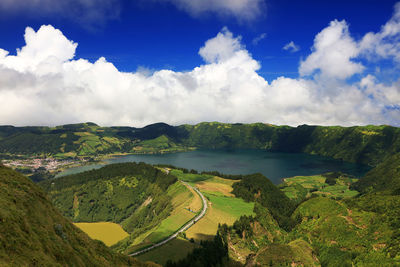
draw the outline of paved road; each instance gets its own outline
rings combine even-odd
[[[136,256],[143,253],[147,252],[153,249],[163,245],[170,241],[178,236],[178,234],[185,231],[190,228],[190,227],[204,216],[207,210],[207,201],[203,194],[196,188],[183,181],[181,181],[182,183],[188,187],[193,189],[201,198],[203,203],[203,207],[202,210],[199,215],[198,215],[181,228],[176,232],[175,233],[164,240],[151,246],[139,251],[138,251],[128,255],[130,256]]]

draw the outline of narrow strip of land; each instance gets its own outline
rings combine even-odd
[[[203,206],[201,212],[176,232],[167,238],[151,246],[135,252],[131,254],[128,255],[131,256],[136,256],[143,253],[147,252],[153,249],[163,245],[170,241],[178,236],[178,234],[183,232],[187,230],[188,229],[199,220],[204,216],[207,210],[207,201],[203,194],[196,188],[191,186],[191,185],[183,181],[179,181],[181,182],[186,186],[192,189],[201,197],[203,204]]]

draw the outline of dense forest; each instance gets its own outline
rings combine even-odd
[[[278,126],[260,123],[250,124],[227,124],[214,122],[210,123],[204,123],[193,125],[172,126],[162,123],[153,124],[142,128],[126,127],[101,127],[91,123],[87,123],[49,127],[24,127],[0,126],[0,152],[6,157],[12,154],[49,155],[66,158],[67,157],[93,156],[114,153],[160,153],[182,151],[198,148],[207,149],[262,149],[280,152],[297,152],[322,155],[346,161],[366,164],[375,166],[388,157],[400,152],[400,129],[392,126],[357,126],[351,127],[329,126],[312,126],[304,125],[296,127],[284,126]]]

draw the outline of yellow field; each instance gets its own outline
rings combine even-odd
[[[233,197],[235,196],[231,193],[233,189],[232,185],[235,181],[225,179],[217,177],[213,177],[215,178],[197,183],[196,186],[202,191],[217,192],[221,193],[226,196]]]
[[[103,241],[107,246],[110,246],[125,238],[129,236],[129,234],[123,230],[123,228],[118,224],[113,223],[109,222],[97,222],[93,223],[73,223],[83,231],[88,234],[90,238]]]

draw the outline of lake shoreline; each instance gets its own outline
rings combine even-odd
[[[198,149],[193,151],[158,154],[116,154],[110,155],[106,158],[93,164],[67,169],[63,172],[59,173],[56,178],[63,176],[93,169],[98,169],[108,164],[128,162],[144,162],[150,164],[168,164],[183,168],[192,169],[199,171],[216,171],[226,174],[248,174],[260,172],[276,184],[280,184],[284,178],[296,176],[305,176],[319,174],[331,171],[339,171],[353,175],[360,179],[370,168],[369,166],[351,163],[316,155],[312,155],[301,153],[291,153],[273,152],[262,150],[236,150],[232,151],[216,150],[202,150]]]

